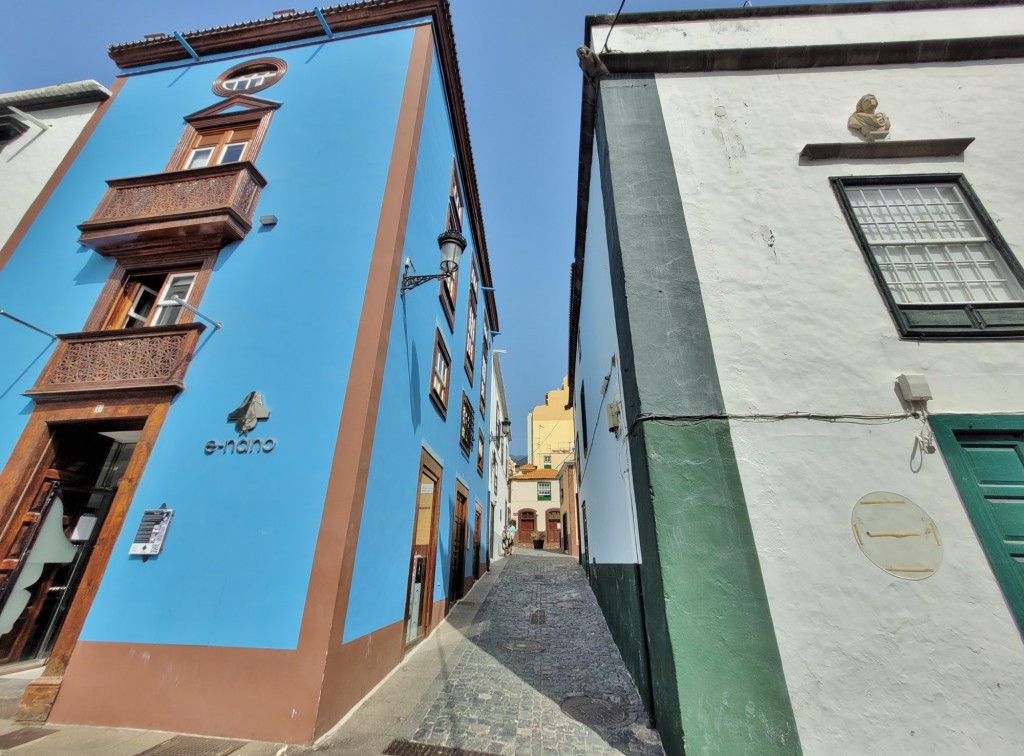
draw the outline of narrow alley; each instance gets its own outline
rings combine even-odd
[[[500,560],[453,611],[446,622],[345,722],[314,749],[318,752],[345,754],[377,753],[440,756],[473,753],[518,755],[549,754],[662,754],[660,739],[649,723],[633,683],[624,667],[582,569],[574,558],[550,552],[518,549],[510,559]]]

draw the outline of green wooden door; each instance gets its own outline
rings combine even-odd
[[[967,512],[1019,628],[1024,632],[1024,429],[1014,428],[1022,423],[1020,418],[992,417],[960,419],[947,416],[940,421],[944,427],[936,429],[941,448],[946,457]]]

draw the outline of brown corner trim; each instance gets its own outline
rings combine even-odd
[[[390,333],[398,291],[398,282],[434,50],[433,28],[427,23],[415,29],[393,146],[339,427],[299,640],[299,650],[311,653],[328,648],[323,690],[317,720],[316,735],[322,734],[344,713],[347,700],[341,682],[347,673],[342,645],[356,551]],[[401,654],[401,632],[397,633],[397,653]]]
[[[126,77],[118,77],[110,89],[111,93],[109,98],[98,106],[75,141],[36,198],[29,207],[7,241],[0,250],[0,271],[4,267],[17,248],[75,160],[126,82]]]
[[[806,144],[800,153],[800,157],[810,161],[834,159],[847,159],[854,160],[956,156],[962,154],[975,138],[960,138],[868,142],[822,143]]]

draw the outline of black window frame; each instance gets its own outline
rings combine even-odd
[[[586,408],[585,383],[581,379],[579,397],[580,423],[582,431],[583,445],[583,453],[585,457],[588,453],[588,434]]]
[[[830,181],[843,213],[901,337],[913,340],[930,340],[1021,339],[1024,335],[1024,302],[902,304],[896,301],[871,251],[869,242],[857,220],[846,192],[846,188],[919,184],[938,185],[955,185],[963,195],[969,208],[1018,283],[1024,287],[1024,268],[1002,236],[963,174],[902,174],[898,175],[830,177]]]
[[[460,416],[460,448],[467,457],[470,455],[474,441],[475,419],[475,413],[473,405],[465,392],[463,392]]]

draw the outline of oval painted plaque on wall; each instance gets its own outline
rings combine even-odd
[[[897,577],[909,580],[922,580],[935,574],[942,562],[943,548],[938,528],[930,516],[919,506],[905,497],[889,491],[875,491],[862,496],[854,506],[851,521],[854,536],[861,550],[876,566]]]

